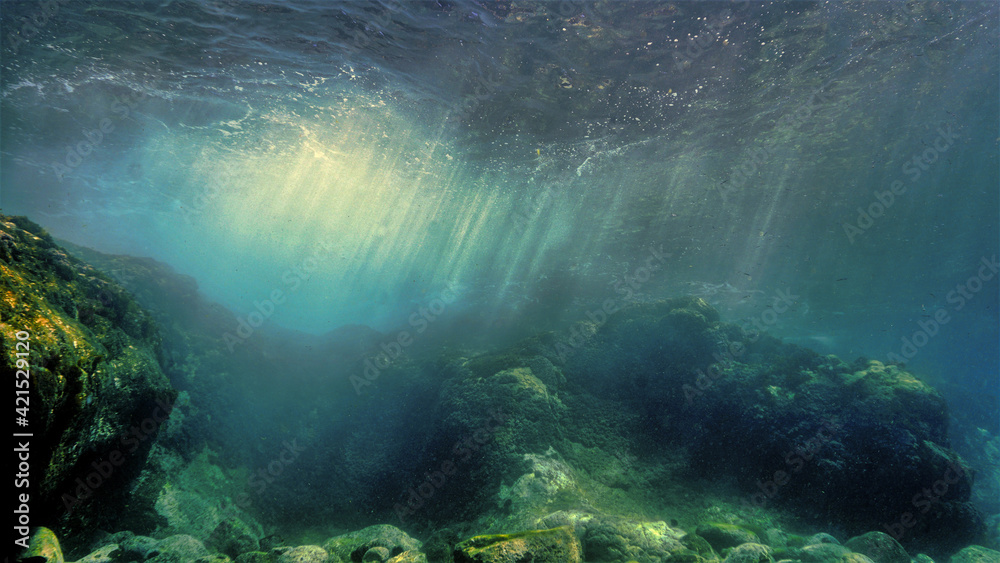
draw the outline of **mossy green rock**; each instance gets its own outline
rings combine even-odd
[[[518,563],[522,562],[543,563],[581,563],[581,547],[571,528],[567,526],[545,530],[536,530],[510,534],[476,536],[460,543],[455,548],[454,563]]]
[[[44,527],[40,527],[35,529],[29,541],[28,547],[21,556],[21,559],[27,559],[31,557],[40,557],[44,558],[46,563],[64,563],[63,554],[57,537],[53,531]]]
[[[724,549],[738,546],[745,543],[751,543],[760,544],[760,540],[756,533],[738,525],[725,523],[705,523],[697,527],[696,534],[707,540],[710,545],[718,552]]]
[[[705,539],[695,533],[688,533],[681,538],[682,545],[706,559],[716,559],[718,558],[709,542]]]
[[[329,563],[329,555],[327,551],[321,547],[313,545],[306,545],[294,547],[277,549],[272,552],[272,560],[276,563]]]
[[[37,477],[38,493],[32,496],[33,517],[39,521],[59,522],[65,538],[82,539],[77,531],[121,527],[115,523],[137,513],[148,513],[156,497],[139,495],[130,486],[143,469],[149,450],[177,395],[159,365],[159,334],[154,322],[119,284],[62,250],[43,229],[26,218],[0,216],[0,310],[0,366],[12,376],[26,366],[17,364],[17,352],[29,351],[27,366],[32,383],[29,395],[33,428],[32,465],[42,469]],[[82,489],[76,480],[96,481],[103,476],[95,469],[112,467],[113,473],[100,480],[96,490]],[[136,429],[128,442],[122,437]]]
[[[374,546],[388,548],[390,556],[395,556],[406,551],[421,549],[421,542],[411,537],[395,526],[384,524],[367,527],[361,530],[337,536],[326,541],[322,547],[325,551],[336,556],[345,561],[361,561],[365,554]]]
[[[850,539],[845,543],[845,547],[852,551],[866,555],[876,563],[910,563],[910,557],[904,548],[892,537],[882,532],[873,531]]]
[[[255,551],[253,552],[247,552],[242,554],[235,559],[235,563],[273,563],[272,557],[266,552]]]
[[[620,518],[601,516],[587,523],[582,539],[587,561],[602,562],[614,562],[632,560],[642,563],[658,563],[668,556],[673,557],[678,561],[695,561],[699,559],[697,552],[684,546],[679,537],[680,533],[672,529],[664,522],[641,522]]]
[[[413,550],[409,550],[399,554],[389,559],[386,563],[428,563],[427,557],[421,552]]]
[[[768,546],[757,543],[744,543],[734,548],[725,559],[723,563],[775,563],[771,554],[772,550]]]
[[[973,545],[965,548],[955,554],[949,559],[949,563],[1000,563],[1000,552],[977,545]]]

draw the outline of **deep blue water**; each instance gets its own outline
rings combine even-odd
[[[641,300],[688,294],[704,295],[731,322],[761,323],[770,333],[843,358],[905,359],[912,370],[943,390],[964,423],[997,432],[998,324],[998,8],[996,2],[678,3],[436,1],[404,2],[249,1],[137,2],[57,0],[47,3],[3,1],[0,91],[2,209],[30,216],[58,237],[108,252],[152,256],[195,278],[204,293],[242,316],[273,310],[265,322],[317,334],[354,322],[385,330],[403,324],[443,294],[449,298],[442,315],[474,315],[477,336],[564,329],[609,298]]]

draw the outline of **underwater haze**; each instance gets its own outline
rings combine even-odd
[[[277,289],[288,295],[267,322],[318,334],[352,322],[385,329],[400,325],[435,296],[450,290],[484,319],[484,328],[572,316],[617,294],[654,251],[670,255],[654,278],[629,291],[647,296],[702,295],[733,321],[757,316],[784,290],[796,301],[768,330],[826,353],[888,358],[939,308],[953,312],[955,322],[928,341],[910,361],[984,392],[997,373],[997,286],[988,280],[974,298],[955,293],[997,249],[997,9],[993,2],[696,3],[454,2],[81,2],[57,1],[52,17],[37,17],[32,2],[6,2],[2,87],[3,209],[35,218],[55,236],[109,252],[155,257],[194,277],[207,296],[246,316]]]
[[[60,241],[108,254],[151,258],[196,281],[199,299],[218,303],[233,315],[220,332],[223,357],[245,353],[263,333],[308,343],[360,325],[392,338],[408,330],[407,352],[428,358],[442,350],[496,350],[546,331],[572,343],[582,321],[600,324],[624,307],[693,295],[717,310],[722,320],[852,363],[858,357],[904,366],[948,400],[955,449],[965,455],[972,434],[997,444],[1000,362],[998,242],[1000,238],[1000,52],[996,1],[672,2],[469,0],[252,0],[156,1],[3,1],[0,78],[0,204],[5,215],[26,215]],[[338,394],[337,405],[355,399],[345,377],[327,389],[328,366],[308,364],[281,376]],[[277,396],[246,422],[251,433],[271,424],[303,396]],[[245,464],[264,463],[274,451],[261,447]]]

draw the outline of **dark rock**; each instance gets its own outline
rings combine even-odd
[[[238,518],[230,517],[219,523],[206,542],[206,546],[212,549],[226,554],[233,558],[238,557],[241,553],[255,551],[261,547],[258,540],[252,528]]]
[[[853,551],[867,556],[877,563],[910,563],[910,557],[897,540],[882,532],[874,531],[849,539],[844,546]]]

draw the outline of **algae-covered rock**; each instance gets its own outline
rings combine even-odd
[[[849,549],[839,544],[831,543],[818,543],[805,546],[799,552],[799,557],[803,562],[818,563],[835,563],[852,552]]]
[[[322,546],[325,551],[336,556],[345,561],[360,561],[367,551],[374,547],[382,547],[388,550],[390,556],[395,556],[406,551],[421,549],[421,542],[411,537],[397,527],[390,525],[382,524],[372,526],[353,532],[330,538]]]
[[[37,495],[32,495],[33,517],[39,521],[59,522],[65,536],[83,540],[79,531],[102,527],[114,529],[123,517],[148,512],[155,499],[132,491],[132,484],[141,471],[161,425],[167,420],[176,394],[159,365],[159,336],[155,323],[118,283],[62,250],[41,227],[22,217],[0,216],[0,235],[7,250],[0,257],[0,366],[13,377],[18,370],[30,379],[32,466],[38,468]],[[128,527],[143,525],[152,528],[152,523],[132,520]],[[28,349],[28,357],[16,355]]]
[[[33,557],[39,557],[44,559],[45,563],[64,563],[63,554],[57,537],[53,531],[44,527],[38,527],[33,532],[31,536],[27,547],[21,556],[21,559],[27,559]]]
[[[683,533],[673,530],[664,522],[639,522],[617,517],[600,516],[588,521],[582,537],[584,552],[588,561],[609,562],[632,560],[642,563],[652,563],[661,561],[669,555],[688,551],[680,539]]]
[[[977,545],[972,545],[963,549],[950,557],[949,563],[1000,563],[1000,552]]]
[[[505,505],[521,524],[532,520],[542,514],[549,512],[559,504],[577,504],[583,501],[583,494],[576,482],[573,470],[551,447],[544,455],[525,454],[524,459],[527,465],[527,471],[510,486],[501,485],[498,495],[498,503]]]
[[[284,548],[278,548],[272,553],[273,563],[329,563],[329,555],[327,551],[319,546],[309,545]]]
[[[681,543],[687,548],[706,559],[716,559],[718,558],[711,545],[708,541],[696,533],[688,533],[680,539]]]
[[[274,563],[270,553],[257,551],[250,552],[247,552],[242,554],[235,559],[235,563]]]
[[[874,563],[871,558],[865,555],[859,553],[851,552],[842,557],[839,561],[841,563]]]
[[[852,551],[866,555],[876,563],[910,563],[910,557],[904,548],[892,537],[882,532],[873,531],[850,539],[845,543],[845,547]]]
[[[760,543],[760,538],[754,532],[735,524],[713,522],[699,525],[696,530],[696,534],[706,540],[715,550],[720,552],[724,549],[738,546],[745,543]]]
[[[581,563],[581,546],[570,527],[561,527],[545,530],[536,530],[510,534],[476,536],[457,544],[454,553],[454,563],[518,563],[530,561],[534,563]]]
[[[757,543],[745,543],[734,548],[724,560],[724,563],[775,563],[771,554],[772,550],[767,546]]]

